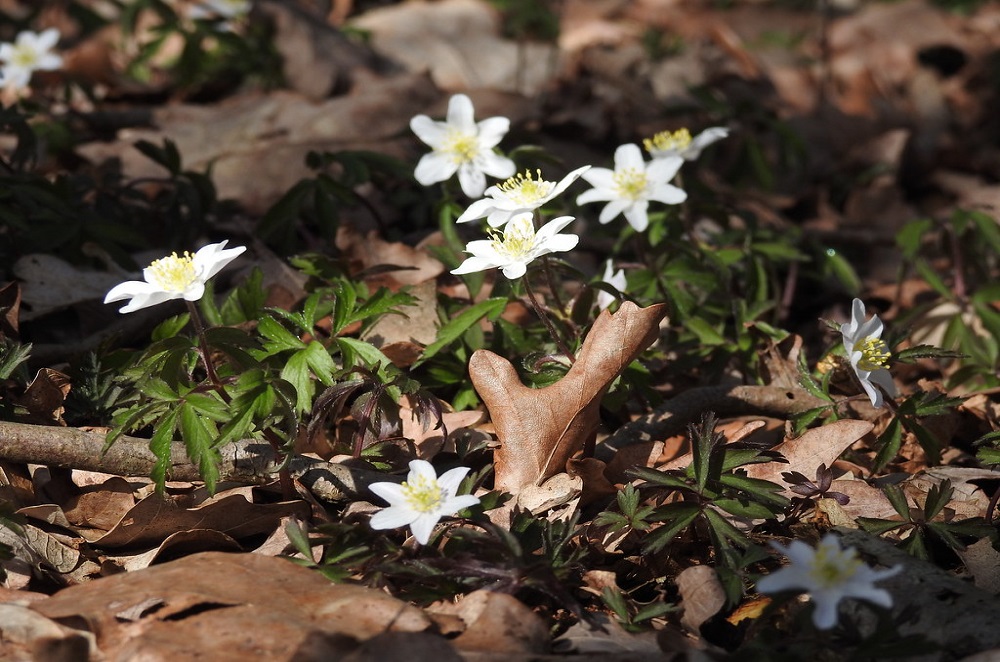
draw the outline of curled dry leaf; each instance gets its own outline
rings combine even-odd
[[[515,494],[530,485],[536,485],[564,469],[568,460],[594,438],[599,421],[599,407],[602,398],[613,381],[657,337],[658,325],[667,310],[663,304],[642,308],[626,301],[616,313],[602,312],[584,342],[576,362],[559,382],[540,389],[533,389],[523,385],[509,361],[489,351],[479,350],[472,355],[469,369],[474,386],[489,410],[501,444],[495,455],[496,488]]]

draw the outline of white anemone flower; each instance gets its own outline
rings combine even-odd
[[[450,273],[458,275],[494,268],[500,268],[507,279],[519,278],[526,273],[528,264],[540,256],[552,253],[569,251],[577,245],[579,237],[573,234],[558,234],[561,230],[575,220],[572,216],[559,217],[550,221],[535,232],[532,213],[528,212],[520,215],[511,220],[502,231],[492,231],[492,239],[471,241],[467,244],[466,251],[472,255]]]
[[[252,8],[252,4],[251,0],[199,0],[198,4],[194,5],[189,11],[189,18],[194,19],[221,18],[230,20],[242,18],[248,14]]]
[[[705,130],[693,138],[686,127],[674,132],[664,131],[656,134],[651,138],[644,140],[644,146],[654,159],[658,159],[678,156],[687,161],[694,161],[699,157],[704,148],[728,136],[730,130],[725,127],[712,127]]]
[[[610,285],[620,292],[624,292],[627,285],[626,277],[623,269],[614,270],[612,261],[610,259],[606,262],[606,266],[601,281]],[[597,294],[596,302],[600,310],[606,310],[617,298],[610,293],[600,290]]]
[[[835,534],[827,533],[815,550],[802,541],[793,541],[786,547],[779,544],[772,545],[788,558],[791,564],[757,581],[757,591],[767,594],[788,591],[806,592],[814,604],[813,621],[816,627],[823,630],[832,628],[837,623],[837,612],[840,601],[846,598],[862,599],[885,608],[892,607],[892,597],[888,591],[874,586],[875,582],[893,576],[902,570],[902,565],[882,570],[875,570],[863,563],[854,548],[841,548],[839,539]]]
[[[516,216],[538,209],[564,191],[591,167],[583,166],[572,171],[557,183],[542,179],[541,171],[537,169],[534,175],[529,170],[508,179],[499,185],[492,186],[485,191],[485,198],[472,203],[456,222],[462,223],[485,217],[490,227],[496,228],[504,225]]]
[[[377,482],[368,486],[371,491],[389,503],[388,507],[372,516],[370,526],[375,529],[390,529],[408,526],[416,540],[422,544],[426,544],[435,526],[442,517],[452,515],[463,509],[480,503],[480,499],[473,495],[456,495],[460,484],[470,469],[466,467],[453,468],[438,477],[433,466],[425,460],[412,460],[409,464],[410,469],[406,481],[401,484],[390,482]]]
[[[225,249],[227,241],[204,246],[193,255],[186,251],[181,257],[174,253],[169,256],[156,260],[143,270],[144,281],[127,281],[116,286],[107,293],[104,304],[130,298],[127,305],[120,309],[120,313],[129,313],[170,300],[183,298],[187,301],[197,301],[203,296],[206,282],[238,256],[246,251],[244,246]]]
[[[29,31],[23,31],[16,36],[14,43],[0,43],[0,58],[3,62],[0,72],[1,77],[0,84],[18,89],[26,88],[34,71],[41,70],[54,70],[62,67],[63,59],[58,55],[51,52],[61,36],[56,28],[49,28],[40,33]]]
[[[415,169],[414,176],[419,183],[425,186],[448,180],[457,172],[462,191],[469,197],[482,196],[486,186],[486,175],[497,178],[508,178],[515,172],[516,167],[513,161],[496,153],[494,149],[509,130],[510,120],[505,117],[491,117],[476,123],[474,119],[474,107],[469,97],[463,94],[455,94],[449,101],[446,122],[435,121],[425,115],[417,115],[410,120],[410,127],[420,140],[430,146],[433,151],[423,156]]]
[[[631,226],[640,233],[648,227],[648,203],[652,201],[668,204],[678,204],[686,200],[687,194],[680,188],[669,183],[683,163],[682,157],[671,157],[645,162],[637,144],[624,144],[616,149],[614,157],[615,170],[604,168],[593,168],[583,174],[583,178],[594,187],[578,196],[576,202],[582,204],[604,200],[608,203],[602,210],[598,219],[601,224],[606,224],[622,213]]]
[[[866,313],[864,303],[859,299],[855,298],[852,303],[851,322],[841,325],[840,329],[846,354],[864,390],[869,397],[874,407],[881,407],[883,403],[883,394],[879,387],[892,397],[896,396],[896,389],[890,373],[886,367],[892,355],[881,336],[884,326],[876,314],[869,320],[865,321]]]

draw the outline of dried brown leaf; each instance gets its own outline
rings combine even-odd
[[[565,469],[567,460],[593,440],[599,421],[600,400],[616,377],[657,338],[658,326],[667,309],[661,304],[642,309],[630,302],[625,302],[616,313],[602,312],[585,340],[575,363],[559,382],[538,390],[523,386],[509,361],[489,351],[479,350],[471,357],[469,369],[473,383],[489,410],[501,444],[495,455],[496,488],[515,494],[529,485],[537,484]]]
[[[829,467],[849,447],[872,430],[873,426],[870,422],[844,419],[810,429],[797,438],[786,440],[774,448],[788,460],[788,464],[775,462],[748,465],[745,469],[749,477],[769,480],[778,484],[784,484],[781,474],[785,472],[798,472],[812,479],[821,463]]]
[[[726,603],[725,592],[714,569],[704,564],[685,568],[675,579],[681,598],[681,605],[684,609],[684,613],[681,619],[682,624],[693,632],[698,632],[701,624],[719,612]]]

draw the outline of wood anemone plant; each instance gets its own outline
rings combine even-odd
[[[537,485],[565,469],[567,461],[594,441],[599,421],[599,405],[610,385],[633,360],[657,339],[659,322],[665,317],[666,306],[662,304],[642,308],[625,301],[614,315],[604,310],[595,322],[585,340],[574,364],[560,381],[540,389],[533,389],[522,384],[514,368],[509,361],[487,350],[479,350],[472,355],[469,366],[472,382],[489,411],[501,443],[495,454],[495,488],[516,495],[528,486]]]

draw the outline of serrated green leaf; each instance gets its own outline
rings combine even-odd
[[[719,538],[733,543],[742,548],[746,548],[750,543],[749,539],[721,514],[713,509],[705,509],[704,514],[711,528]]]
[[[506,307],[508,299],[500,297],[496,297],[477,303],[457,315],[439,329],[436,340],[426,347],[421,357],[415,362],[413,367],[418,366],[432,357],[459,338],[474,325],[484,318],[492,318],[501,314]]]
[[[172,465],[172,456],[171,452],[173,437],[180,408],[172,408],[158,422],[154,433],[149,442],[149,448],[156,460],[151,471],[151,478],[157,486],[157,490],[162,492],[165,484],[167,472]]]
[[[188,458],[199,468],[199,472],[209,492],[213,493],[220,474],[220,459],[215,447],[217,432],[195,408],[186,404],[179,407],[180,417],[180,430],[185,446]]]
[[[877,472],[894,459],[899,452],[902,444],[902,426],[899,418],[893,418],[882,433],[878,436],[877,443],[879,450],[873,464],[873,472]]]
[[[259,320],[257,329],[259,333],[268,340],[263,344],[269,353],[274,354],[282,351],[293,350],[299,350],[305,348],[306,344],[301,340],[290,332],[276,320],[269,316],[264,316]]]
[[[643,542],[643,548],[646,553],[657,553],[669,544],[673,538],[690,525],[701,512],[700,507],[694,504],[672,504],[657,509],[654,518],[658,519],[662,518],[669,522],[651,532]]]
[[[381,371],[392,362],[377,348],[365,341],[347,337],[337,337],[336,341],[343,355],[345,367],[351,367],[358,364],[358,358],[364,367],[372,369],[378,367]]]

